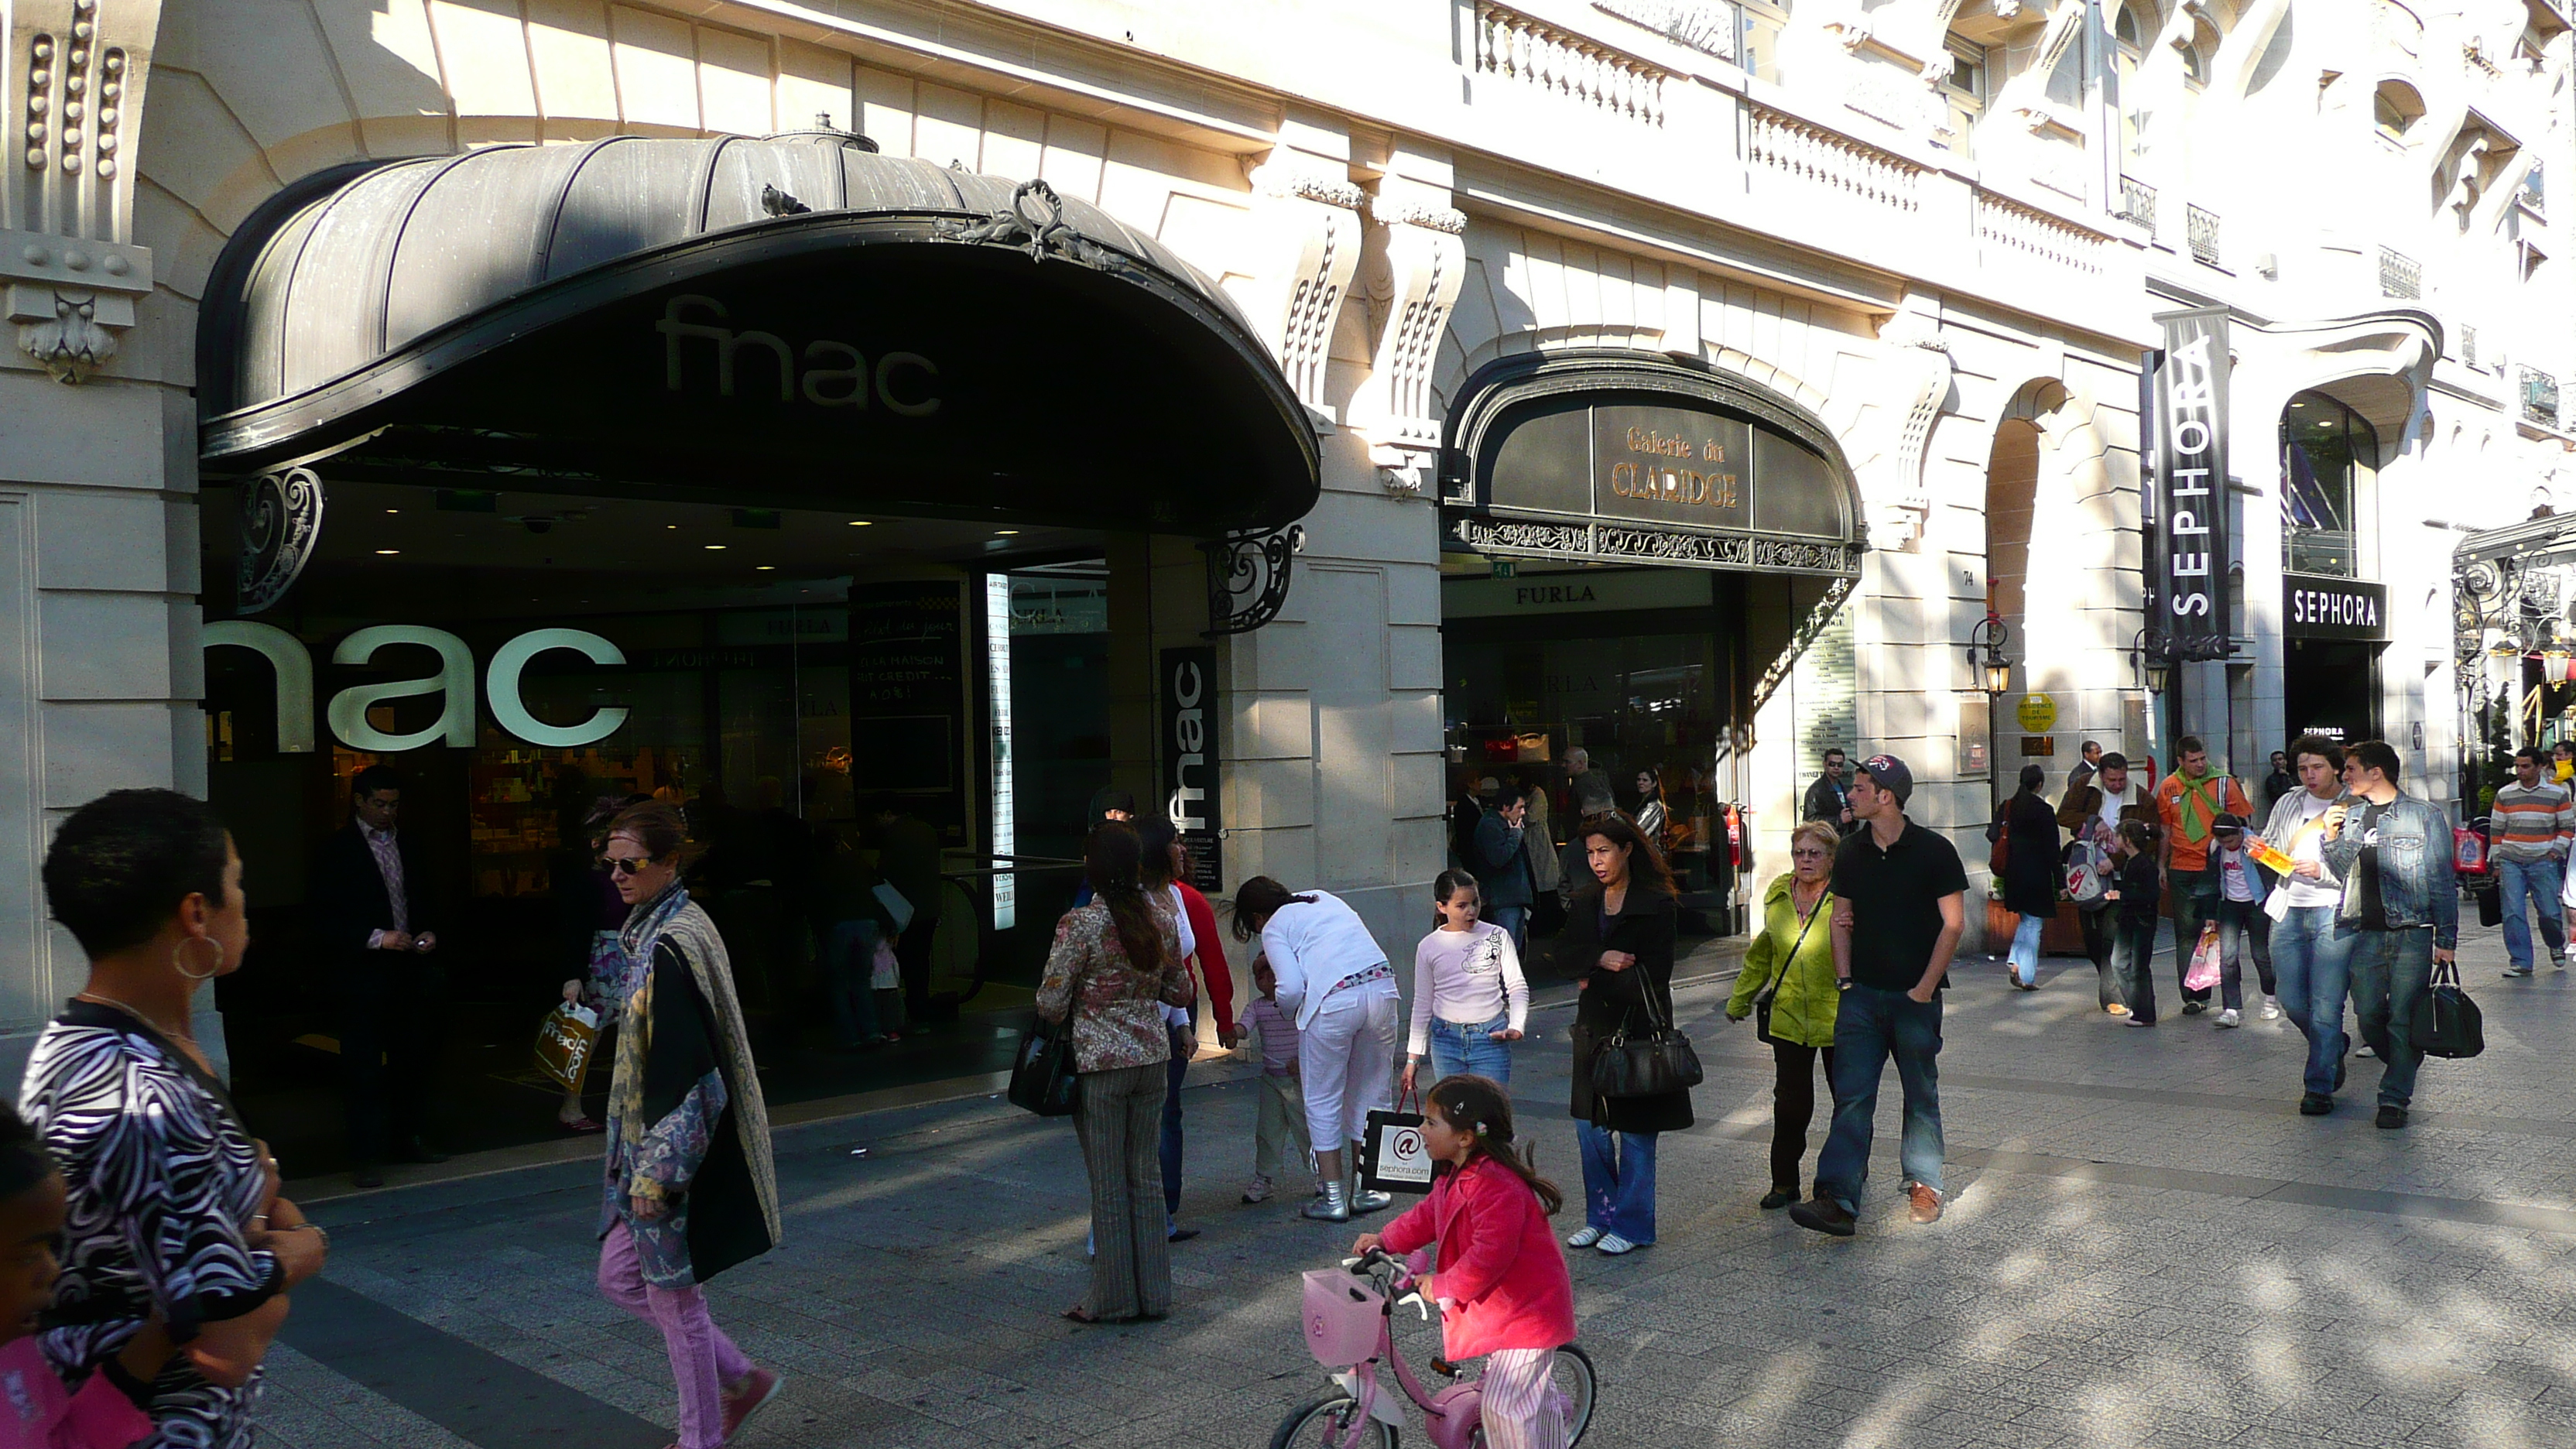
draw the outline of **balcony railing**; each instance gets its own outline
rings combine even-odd
[[[1911,213],[1919,209],[1922,166],[1846,137],[1840,133],[1752,103],[1745,106],[1747,159],[1752,163],[1860,200]]]
[[[2058,217],[1981,190],[1976,193],[1974,220],[1978,236],[1983,240],[2084,274],[2099,274],[2104,268],[2104,251],[2110,239],[2103,234],[2079,227]]]
[[[2383,297],[2399,299],[2421,299],[2421,265],[2413,259],[2383,246],[2379,254],[2380,291]]]
[[[2526,421],[2553,429],[2559,427],[2560,411],[2558,386],[2553,376],[2526,366],[2520,370],[2521,384],[2522,412]]]
[[[1513,77],[1584,104],[1660,128],[1665,118],[1663,87],[1670,73],[1594,40],[1483,0],[1476,5],[1476,71]]]
[[[2220,220],[2217,215],[2197,206],[2188,206],[2186,213],[2186,231],[2189,250],[2197,261],[2215,267],[2219,265],[2220,251],[2219,242]]]
[[[2139,226],[2152,235],[2155,230],[2156,208],[2156,192],[2154,188],[2125,175],[2120,178],[2120,217]]]

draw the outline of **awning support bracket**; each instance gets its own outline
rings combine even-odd
[[[238,484],[240,541],[235,613],[240,616],[256,615],[274,605],[292,588],[318,545],[326,503],[323,482],[308,468],[297,467],[261,475]]]
[[[1208,561],[1210,628],[1201,636],[1210,639],[1255,631],[1272,621],[1284,606],[1291,582],[1293,556],[1303,550],[1305,534],[1301,524],[1278,530],[1237,532],[1199,544]]]

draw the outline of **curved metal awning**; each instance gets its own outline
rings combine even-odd
[[[1281,526],[1306,512],[1317,494],[1318,447],[1305,410],[1248,323],[1214,285],[1150,237],[1051,189],[879,155],[864,138],[824,130],[758,139],[615,138],[583,145],[490,148],[322,175],[283,195],[236,234],[212,276],[199,339],[201,458],[210,475],[246,476],[313,461],[327,476],[475,487],[674,496],[1200,533]]]
[[[1621,349],[1576,348],[1515,355],[1488,364],[1466,381],[1449,413],[1443,460],[1445,532],[1453,547],[1540,559],[1667,564],[1853,579],[1868,544],[1862,499],[1851,468],[1831,431],[1796,401],[1764,385],[1692,359]]]

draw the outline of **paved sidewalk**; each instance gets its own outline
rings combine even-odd
[[[2050,958],[2038,994],[2010,992],[2001,966],[1965,962],[1951,997],[1943,1062],[1952,1210],[1938,1227],[1912,1228],[1894,1194],[1896,1091],[1890,1072],[1862,1236],[1823,1240],[1754,1205],[1767,1183],[1769,1057],[1708,986],[1683,992],[1680,1014],[1709,1064],[1698,1128],[1663,1140],[1661,1243],[1622,1260],[1576,1255],[1579,1320],[1605,1384],[1592,1442],[1605,1445],[2072,1446],[2576,1445],[2576,1100],[2576,981],[2563,972],[2507,983],[2496,933],[2471,933],[2464,979],[2487,1015],[2483,1058],[2426,1064],[2409,1130],[2371,1127],[2376,1064],[2362,1059],[2333,1118],[2297,1117],[2298,1036],[2284,1024],[2171,1015],[2150,1033],[2099,1014],[2089,964]],[[739,1442],[766,1446],[1256,1446],[1322,1383],[1293,1328],[1299,1271],[1329,1263],[1355,1232],[1296,1220],[1294,1201],[1241,1207],[1255,1087],[1238,1079],[1187,1094],[1191,1177],[1182,1219],[1206,1235],[1175,1248],[1176,1312],[1163,1325],[1081,1330],[1054,1316],[1084,1290],[1085,1188],[1071,1130],[983,1098],[786,1129],[779,1139],[790,1243],[710,1290],[718,1318],[751,1354],[791,1375],[789,1391]],[[580,1164],[355,1199],[323,1208],[336,1248],[324,1291],[307,1291],[272,1366],[263,1442],[300,1448],[658,1448],[675,1416],[659,1335],[600,1302],[592,1286],[593,1169]],[[1543,1170],[1571,1188],[1579,1177],[1565,1102],[1564,1007],[1519,1054],[1516,1084]]]

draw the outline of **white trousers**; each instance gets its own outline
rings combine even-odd
[[[1557,1394],[1552,1380],[1554,1350],[1500,1350],[1488,1355],[1480,1378],[1480,1410],[1485,1442],[1492,1449],[1564,1449],[1568,1435],[1567,1406]]]
[[[1347,987],[1328,996],[1299,1038],[1299,1054],[1310,1140],[1316,1151],[1336,1151],[1364,1137],[1369,1112],[1392,1107],[1393,1062],[1399,1043],[1400,996],[1395,980],[1388,978]]]

